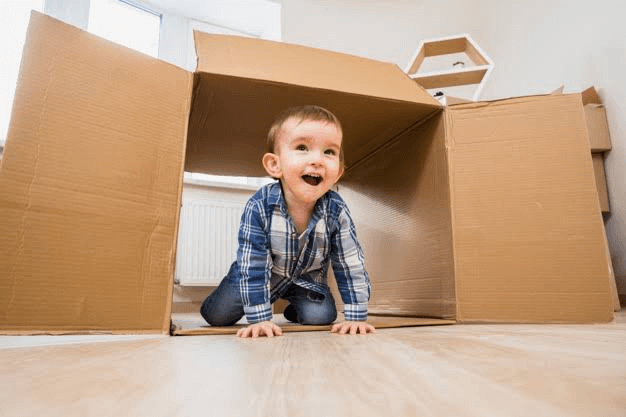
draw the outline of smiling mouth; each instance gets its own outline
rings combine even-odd
[[[307,174],[302,176],[303,180],[310,185],[315,186],[322,182],[323,178],[320,176]]]

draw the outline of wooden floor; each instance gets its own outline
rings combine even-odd
[[[291,416],[385,416],[390,417],[403,416],[626,416],[626,315],[619,312],[615,322],[603,325],[462,325],[378,330],[377,334],[364,336],[341,336],[325,332],[295,333],[272,339],[243,340],[232,336],[70,336],[0,337],[0,416]]]

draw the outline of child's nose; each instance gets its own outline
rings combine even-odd
[[[322,153],[317,151],[313,152],[310,152],[310,157],[311,157],[310,161],[312,164],[319,165],[321,164],[323,160]]]

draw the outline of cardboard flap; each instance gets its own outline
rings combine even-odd
[[[592,154],[592,159],[593,163],[595,180],[601,209],[602,213],[606,213],[610,212],[610,207],[607,183],[606,177],[605,170],[604,158],[602,154]]]
[[[193,75],[184,70],[107,41],[39,13],[33,13],[30,21],[0,179],[0,329],[7,331],[140,331],[163,332],[168,330],[174,255],[186,130]]]
[[[179,314],[172,317],[171,334],[176,336],[193,335],[213,335],[236,334],[239,329],[248,324],[244,319],[232,326],[218,326],[214,327],[207,325],[205,320],[198,314],[181,315]],[[456,322],[452,320],[428,318],[408,317],[378,316],[370,314],[367,321],[377,329],[428,326],[450,325]],[[296,332],[329,331],[333,325],[301,325],[290,322],[281,315],[275,316],[272,321],[279,325],[284,333]],[[340,315],[339,320],[344,319]]]
[[[286,108],[306,104],[315,104],[328,108],[340,119],[344,130],[344,145],[347,169],[376,149],[422,119],[441,109],[440,104],[411,80],[395,65],[313,48],[255,39],[195,32],[198,63],[190,121],[185,167],[186,171],[223,175],[266,176],[261,164],[262,155],[266,152],[266,135],[274,119]]]
[[[612,317],[602,219],[596,193],[591,158],[587,144],[583,108],[579,95],[551,95],[456,106],[446,110],[447,118],[450,179],[458,310],[457,320],[464,321],[542,322],[580,322],[609,321]]]
[[[584,105],[591,104],[595,104],[600,105],[603,103],[602,102],[595,88],[595,87],[592,86],[585,90],[581,93],[582,99]]]
[[[448,106],[452,106],[456,105],[463,104],[471,103],[473,101],[463,98],[462,98],[451,96],[445,96],[445,104]]]
[[[592,103],[584,105],[584,109],[586,120],[588,140],[591,152],[602,152],[611,150],[612,146],[611,143],[610,132],[607,119],[606,110],[602,105]]]
[[[437,102],[394,64],[319,49],[284,43],[229,35],[217,35],[194,31],[197,56],[197,72],[202,72],[234,76],[289,84],[408,102],[423,103],[438,106]]]

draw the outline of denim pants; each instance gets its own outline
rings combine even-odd
[[[203,302],[200,311],[203,318],[212,326],[231,326],[238,322],[244,315],[244,311],[239,288],[230,271],[220,284]],[[325,295],[301,287],[292,283],[282,298],[286,300],[296,309],[298,323],[306,325],[324,325],[332,323],[337,318],[337,313],[334,299],[329,290]]]

